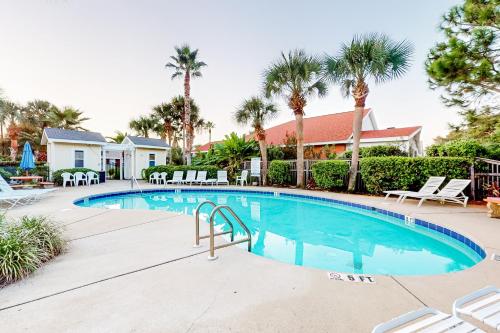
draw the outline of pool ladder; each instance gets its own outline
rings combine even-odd
[[[195,243],[194,247],[200,247],[200,239],[209,238],[210,249],[209,260],[216,260],[215,250],[226,247],[246,242],[248,242],[248,252],[251,252],[251,234],[249,229],[231,208],[227,205],[217,205],[213,202],[209,200],[200,203],[195,210]],[[200,210],[204,205],[209,205],[213,207],[209,217],[210,226],[209,229],[210,231],[209,235],[200,235]],[[247,237],[234,241],[234,228],[233,224],[224,213],[223,210],[227,211],[238,223],[246,233]],[[216,214],[220,215],[230,227],[230,231],[222,231],[215,234],[214,227],[214,221]],[[225,235],[226,234],[230,234],[231,242],[216,246],[214,240],[215,236]]]

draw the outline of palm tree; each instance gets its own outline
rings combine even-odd
[[[153,113],[157,118],[163,122],[162,126],[164,135],[167,140],[169,145],[172,145],[172,140],[175,132],[181,119],[181,112],[171,103],[163,103],[153,107]]]
[[[83,112],[71,107],[65,107],[61,110],[54,107],[50,111],[48,118],[49,120],[50,126],[60,128],[71,130],[82,130],[86,131],[86,129],[82,127],[82,122],[89,120],[91,118],[82,117]]]
[[[154,130],[156,123],[157,125],[157,120],[151,117],[145,116],[140,116],[139,118],[131,120],[129,124],[130,129],[134,130],[138,135],[143,136],[147,138],[149,137],[149,133]]]
[[[242,125],[246,125],[250,124],[253,127],[255,139],[258,141],[263,164],[262,171],[262,181],[264,186],[267,185],[267,154],[266,135],[264,126],[267,121],[272,119],[277,115],[278,111],[277,107],[273,104],[265,101],[258,97],[251,97],[250,99],[246,99],[237,110],[234,115],[237,122]]]
[[[8,120],[9,125],[7,129],[9,140],[10,138],[10,152],[11,160],[15,161],[17,155],[18,147],[18,141],[20,132],[20,128],[18,125],[21,119],[21,114],[22,106],[16,103],[8,101],[4,101],[3,105],[4,111]]]
[[[304,187],[304,171],[303,124],[304,108],[307,103],[307,99],[312,96],[317,95],[321,97],[325,96],[327,92],[327,86],[323,78],[322,64],[319,60],[312,56],[307,55],[304,50],[295,50],[290,52],[286,56],[282,51],[281,58],[270,66],[265,72],[265,81],[264,86],[266,97],[270,97],[273,95],[283,96],[287,101],[288,105],[295,115],[296,121],[297,155],[297,186]]]
[[[212,141],[211,139],[212,131],[215,127],[215,125],[214,123],[210,121],[206,121],[205,124],[204,129],[208,131],[209,137],[209,143],[213,142]]]
[[[373,79],[376,84],[399,78],[408,70],[413,52],[413,46],[406,41],[398,42],[393,41],[383,34],[371,34],[360,36],[355,36],[349,44],[342,45],[340,53],[335,57],[327,57],[325,61],[325,67],[327,75],[332,81],[340,85],[344,97],[352,96],[355,101],[355,107],[353,123],[353,139],[352,156],[348,190],[354,191],[356,180],[359,156],[359,147],[362,128],[363,111],[365,107],[365,102],[369,92],[368,80]]]
[[[110,140],[110,142],[119,144],[122,143],[126,136],[127,138],[128,134],[127,132],[115,131],[115,135],[110,137],[105,137]]]
[[[1,151],[2,155],[5,155],[4,136],[4,126],[5,128],[7,122],[8,116],[6,108],[7,99],[6,99],[2,96],[2,92],[0,89],[0,139]]]
[[[189,45],[185,44],[180,47],[175,46],[176,56],[169,57],[174,61],[166,64],[166,68],[172,68],[174,71],[172,78],[173,79],[184,76],[184,111],[185,115],[184,120],[184,131],[187,132],[190,125],[189,123],[191,118],[190,113],[191,113],[190,102],[190,82],[191,78],[196,78],[202,76],[200,69],[206,65],[205,63],[197,59],[198,53],[198,49],[192,51]],[[191,157],[192,143],[189,138],[184,140],[186,146],[184,152],[188,166],[191,165]]]

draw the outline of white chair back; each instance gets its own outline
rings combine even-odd
[[[188,170],[187,173],[185,181],[195,181],[196,179],[196,175],[197,171],[195,170]]]
[[[227,176],[227,171],[225,170],[220,170],[218,171],[217,172],[217,181],[220,182],[226,182],[228,181]]]
[[[166,172],[161,172],[159,177],[162,181],[166,181],[168,173]]]
[[[1,175],[0,178],[0,190],[3,192],[10,192],[14,191],[4,178]]]
[[[183,179],[183,171],[174,171],[173,177],[172,180],[175,181],[182,181]]]
[[[92,171],[88,171],[86,174],[88,185],[90,185],[92,181],[96,181],[97,183],[99,182],[99,178],[97,174],[98,173],[96,173]]]
[[[197,176],[196,181],[205,181],[207,177],[207,171],[198,171],[198,172]]]
[[[248,178],[248,170],[243,170],[241,173],[241,178],[245,180],[249,179]]]
[[[446,177],[429,177],[429,178],[426,182],[418,192],[419,194],[428,195],[434,194],[439,188],[444,181]]]
[[[471,180],[457,179],[452,179],[449,183],[444,186],[436,195],[438,196],[447,197],[455,197],[461,194],[467,187],[471,182]]]
[[[261,157],[251,158],[251,176],[254,177],[260,177],[261,165]]]

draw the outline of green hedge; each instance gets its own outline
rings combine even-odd
[[[408,156],[408,152],[402,149],[398,146],[390,145],[376,145],[378,146],[362,147],[360,148],[359,157],[378,157],[399,156]],[[349,150],[344,152],[341,156],[342,158],[347,159],[352,158],[352,152],[353,151]]]
[[[54,172],[53,171],[52,177],[52,181],[57,185],[61,186],[62,184],[62,173],[67,172],[73,174],[77,172],[81,172],[85,173],[91,171],[96,172],[94,173],[100,174],[96,171],[91,169],[85,168],[71,168],[67,169],[61,169]]]
[[[453,157],[471,157],[469,158],[479,157],[495,159],[500,159],[500,144],[497,143],[493,144],[483,144],[476,140],[467,140],[455,140],[440,144],[434,144],[427,147],[426,152],[426,156]]]
[[[312,165],[312,172],[313,178],[317,186],[322,189],[332,190],[333,189],[339,189],[343,187],[349,171],[349,165],[346,161],[334,160],[327,161],[321,161],[316,163]]]
[[[144,180],[149,180],[150,175],[154,172],[162,173],[163,172],[167,172],[167,180],[172,179],[174,171],[183,171],[185,176],[187,170],[207,171],[207,179],[213,178],[217,178],[217,171],[222,169],[220,167],[208,165],[206,166],[197,166],[175,165],[157,165],[159,166],[154,166],[143,170],[142,175]]]
[[[471,159],[455,157],[418,157],[414,158],[406,157],[372,157],[360,159],[360,172],[367,191],[374,194],[379,194],[386,190],[411,190],[418,191],[430,176],[447,176],[447,181],[454,178],[463,179],[468,179],[470,167],[472,162]]]
[[[268,173],[268,177],[271,184],[280,185],[286,185],[290,183],[291,179],[290,163],[286,161],[278,160],[274,160],[270,162]]]

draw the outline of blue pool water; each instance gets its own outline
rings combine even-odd
[[[405,275],[419,275],[440,274],[462,270],[470,267],[481,261],[485,254],[481,248],[467,238],[448,230],[419,220],[413,224],[405,223],[404,216],[376,210],[365,206],[354,207],[345,203],[281,194],[244,191],[183,190],[177,193],[170,191],[161,191],[138,193],[113,194],[105,197],[99,196],[78,200],[74,203],[80,206],[116,209],[135,209],[162,210],[192,215],[197,205],[206,200],[231,206],[252,232],[252,253],[295,265],[314,267],[327,270],[350,273]],[[217,218],[216,228],[226,230],[227,226],[221,219]],[[202,217],[206,219],[212,208],[207,205],[202,210]],[[236,238],[244,237],[244,233],[235,222]]]

